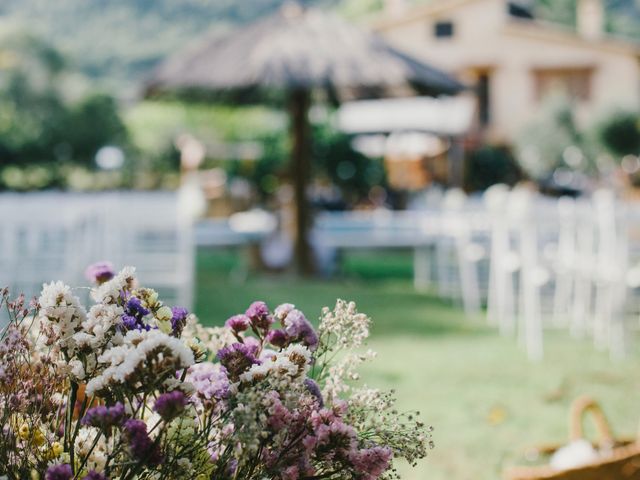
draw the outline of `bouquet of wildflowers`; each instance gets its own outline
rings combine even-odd
[[[115,274],[109,264],[96,264],[88,270],[95,284],[90,293],[94,303],[87,312],[69,287],[60,282],[45,284],[39,299],[26,303],[23,295],[12,301],[6,289],[0,292],[0,306],[8,313],[9,325],[0,330],[0,478],[61,480],[142,479],[283,479],[372,479],[397,477],[392,460],[403,457],[412,463],[423,457],[431,444],[429,431],[411,415],[399,415],[393,408],[393,396],[377,390],[353,387],[357,365],[373,355],[360,350],[368,334],[370,318],[357,312],[353,303],[338,301],[334,310],[324,308],[317,331],[296,307],[286,303],[271,311],[264,302],[254,302],[245,313],[228,319],[224,328],[204,328],[183,308],[165,306],[154,290],[139,286],[131,266]]]

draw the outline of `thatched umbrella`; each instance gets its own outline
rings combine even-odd
[[[433,95],[458,93],[463,87],[450,76],[395,49],[376,36],[347,23],[336,16],[313,9],[303,9],[294,4],[288,4],[273,16],[236,30],[225,36],[209,38],[170,58],[155,71],[147,86],[147,95],[154,95],[160,92],[196,93],[209,92],[224,93],[242,101],[256,101],[266,94],[283,93],[287,96],[291,119],[292,151],[292,168],[296,207],[296,261],[302,272],[310,272],[313,268],[307,236],[310,220],[306,191],[311,169],[309,155],[310,132],[308,118],[312,92],[322,90],[333,101],[421,94]]]

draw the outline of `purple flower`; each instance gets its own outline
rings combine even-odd
[[[85,277],[90,281],[95,283],[100,284],[104,283],[110,280],[114,277],[115,273],[113,265],[109,262],[105,261],[101,261],[92,264],[87,267],[85,271]]]
[[[252,365],[260,363],[258,359],[256,358],[252,348],[241,343],[235,343],[218,351],[217,357],[222,365],[226,370],[230,379],[233,381],[237,381],[240,375],[250,368]]]
[[[306,388],[311,395],[317,399],[318,405],[322,408],[324,404],[323,398],[319,387],[317,383],[311,378],[307,378],[303,381]]]
[[[251,326],[251,322],[250,318],[246,315],[242,314],[238,314],[229,318],[225,323],[226,327],[230,328],[236,333],[247,330]]]
[[[138,324],[137,319],[133,316],[125,314],[123,314],[122,318],[122,322],[125,327],[129,330],[136,328],[137,324]]]
[[[285,303],[280,305],[274,310],[274,315],[278,320],[282,322],[284,319],[289,313],[290,312],[295,309],[295,305],[289,303]]]
[[[150,313],[150,310],[143,306],[141,301],[138,297],[132,296],[127,299],[125,304],[124,313],[122,317],[123,325],[129,330],[137,329],[138,330],[150,330],[150,327],[143,321],[144,317]]]
[[[122,403],[119,402],[110,407],[101,405],[89,409],[80,422],[84,425],[93,426],[98,428],[108,435],[110,432],[111,427],[121,425],[125,417],[125,409]]]
[[[94,471],[96,470],[92,470],[87,473],[88,474],[81,479],[84,480],[108,480],[107,478],[104,474]]]
[[[209,362],[204,362],[190,366],[186,380],[193,384],[197,393],[197,398],[204,401],[219,400],[226,398],[229,394],[229,382],[226,375],[222,370],[219,365]]]
[[[368,479],[377,479],[389,468],[391,460],[393,456],[393,452],[391,448],[386,446],[375,446],[373,447],[359,450],[355,449],[349,454],[349,459],[353,466],[356,473]]]
[[[277,347],[281,348],[287,345],[290,340],[288,336],[285,331],[280,329],[275,329],[277,330],[272,330],[268,332],[265,338],[267,342]]]
[[[172,309],[172,314],[171,323],[173,335],[179,338],[185,325],[188,314],[188,310],[184,307],[174,306]]]
[[[260,301],[256,301],[251,304],[245,313],[250,320],[254,328],[265,331],[269,329],[274,320],[269,311],[268,307],[265,302]]]
[[[56,464],[58,465],[53,465],[48,468],[45,475],[45,480],[69,480],[73,477],[73,473],[70,464]]]
[[[132,296],[127,300],[125,308],[128,314],[138,317],[142,317],[150,313],[148,309],[143,306],[141,301],[138,297]]]
[[[245,337],[243,342],[246,347],[251,354],[257,357],[261,347],[261,344],[259,340],[254,337],[250,336],[246,337]]]
[[[137,460],[153,466],[160,464],[162,460],[162,456],[158,446],[152,441],[147,432],[145,421],[134,419],[129,419],[124,424],[124,434],[129,445],[132,457]]]
[[[312,351],[313,351],[317,348],[319,340],[314,328],[301,311],[293,309],[289,312],[283,321],[284,329],[287,335],[292,339],[300,342]]]
[[[157,399],[154,405],[154,410],[159,414],[161,418],[167,422],[177,417],[185,408],[188,403],[187,398],[183,392],[179,390],[175,390],[171,392],[161,394]]]
[[[230,477],[234,477],[236,473],[238,466],[238,461],[235,459],[231,459],[228,464],[227,467],[227,475]]]

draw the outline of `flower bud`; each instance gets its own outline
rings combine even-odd
[[[169,307],[165,306],[162,307],[156,311],[155,317],[160,321],[170,321],[173,315],[172,311]]]

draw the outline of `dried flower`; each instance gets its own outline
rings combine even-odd
[[[236,333],[240,332],[245,331],[251,326],[251,322],[250,318],[246,315],[242,314],[238,314],[229,318],[225,323],[225,325]]]
[[[8,307],[10,324],[0,335],[0,477],[101,480],[109,478],[224,478],[297,480],[330,474],[331,478],[369,480],[398,478],[392,467],[392,458],[403,458],[414,464],[432,444],[429,431],[411,415],[397,414],[392,394],[353,386],[358,365],[374,355],[357,350],[368,336],[369,318],[357,312],[353,303],[339,301],[333,311],[324,310],[318,334],[303,313],[290,304],[280,304],[272,315],[264,302],[254,302],[245,314],[229,318],[224,329],[203,327],[183,308],[165,306],[154,290],[137,286],[133,268],[127,267],[110,279],[95,272],[98,285],[91,291],[95,303],[87,313],[69,287],[60,282],[44,285],[39,306],[34,302],[25,307],[24,295],[11,300],[6,290],[0,291],[0,307]],[[283,325],[281,329],[271,329],[275,318]]]
[[[269,329],[274,320],[269,311],[269,309],[265,302],[257,301],[251,304],[245,313],[246,316],[250,319],[252,326],[258,330],[265,332]]]
[[[291,340],[285,331],[278,329],[269,331],[265,338],[266,342],[277,347],[281,348],[286,346]]]
[[[179,390],[175,390],[171,392],[161,394],[155,402],[154,409],[164,421],[170,421],[182,413],[188,403],[187,398],[183,392]]]
[[[96,470],[92,470],[87,473],[88,474],[81,479],[84,480],[108,480],[107,478],[104,474],[94,471]]]
[[[236,381],[242,373],[249,369],[253,365],[261,363],[255,356],[251,348],[242,343],[235,343],[218,351],[217,357],[222,365],[226,370],[230,379]]]
[[[162,460],[162,456],[157,444],[154,443],[147,433],[147,427],[144,421],[135,419],[130,419],[125,422],[123,432],[129,445],[132,457],[149,465],[158,465]]]
[[[293,309],[283,318],[282,322],[285,331],[289,338],[295,341],[299,341],[313,351],[318,347],[318,337],[310,322],[306,318],[303,313],[298,310]]]
[[[125,417],[125,406],[119,402],[110,407],[106,406],[98,406],[88,409],[81,423],[84,425],[96,427],[98,428],[108,435],[112,427],[119,426],[123,421]]]
[[[68,464],[56,464],[58,465],[53,465],[46,470],[45,480],[70,480],[73,476],[72,467]]]
[[[104,283],[110,280],[114,277],[115,273],[113,265],[109,262],[105,261],[101,261],[93,264],[89,265],[85,271],[85,277],[90,281],[99,285]]]
[[[173,336],[179,337],[184,329],[188,315],[188,310],[185,308],[176,306],[171,308],[172,312],[171,324],[172,332]]]

